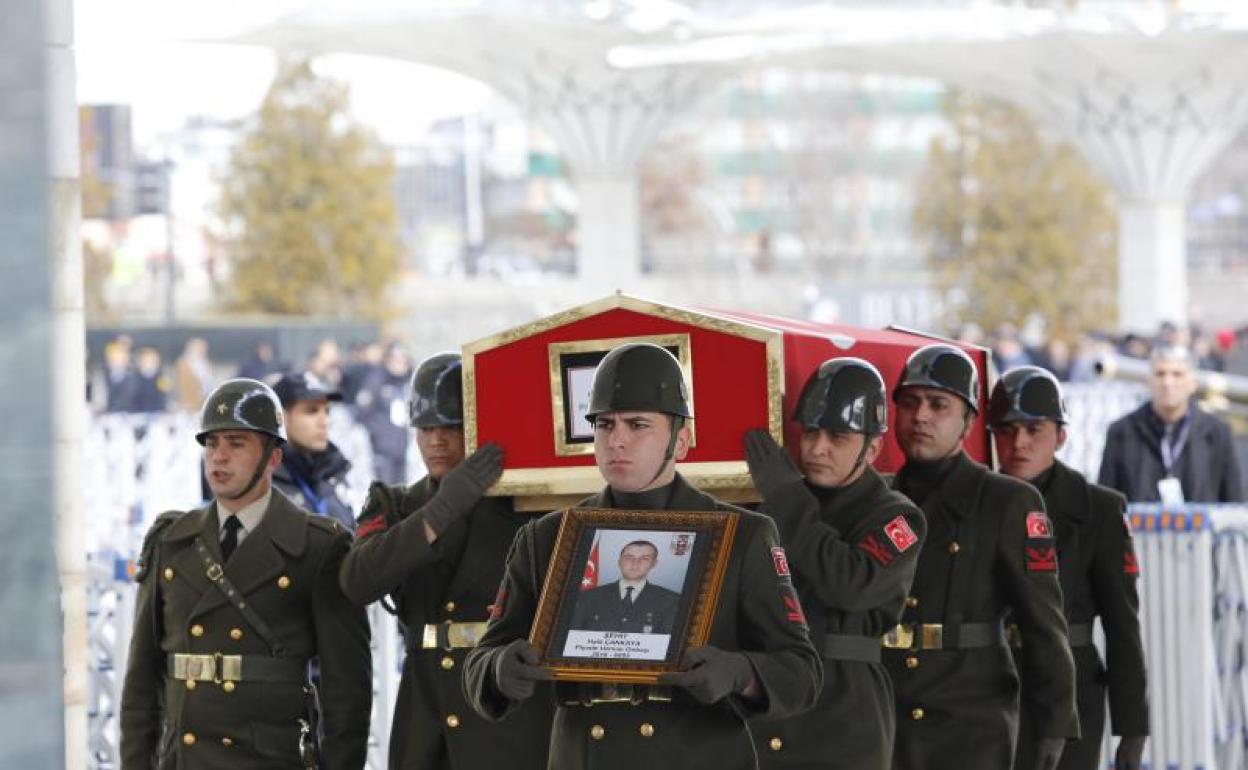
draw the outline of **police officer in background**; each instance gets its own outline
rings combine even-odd
[[[529,704],[504,725],[488,725],[464,700],[460,674],[465,654],[480,639],[508,549],[518,529],[529,517],[514,510],[512,498],[484,496],[503,471],[503,455],[497,445],[485,445],[465,459],[464,450],[461,357],[455,353],[441,353],[424,360],[415,371],[410,384],[409,421],[429,475],[407,487],[373,482],[360,518],[355,542],[341,569],[342,588],[352,600],[362,605],[390,596],[402,625],[407,650],[391,732],[389,763],[390,768],[545,768],[552,710],[548,701]]]
[[[895,707],[891,682],[881,662],[881,636],[899,622],[926,529],[923,515],[911,501],[889,487],[871,465],[881,450],[888,421],[884,381],[872,363],[850,356],[825,361],[806,383],[792,418],[802,429],[799,448],[803,477],[768,433],[753,430],[746,439],[746,454],[752,477],[764,500],[759,510],[773,518],[780,532],[816,647],[822,652],[826,683],[814,710],[784,721],[755,721],[751,725],[763,768],[841,768],[857,770],[889,770],[895,729]]]
[[[316,514],[330,517],[349,530],[354,530],[355,521],[350,505],[343,499],[346,489],[346,477],[352,465],[329,437],[330,403],[343,401],[342,395],[309,372],[283,375],[273,387],[283,407],[288,443],[282,454],[282,462],[273,475],[273,485],[302,508]]]
[[[661,346],[630,342],[607,353],[594,374],[588,416],[594,427],[594,456],[608,486],[578,506],[640,510],[733,511],[739,519],[709,636],[709,645],[685,651],[682,672],[661,675],[659,686],[560,682],[555,688],[559,703],[551,740],[550,768],[671,768],[685,762],[692,766],[729,770],[758,767],[745,718],[751,716],[787,716],[813,706],[822,678],[818,655],[812,647],[773,522],[764,516],[723,504],[693,488],[675,471],[675,463],[685,457],[690,441],[687,389],[678,361]],[[525,526],[517,536],[484,640],[468,657],[464,684],[478,712],[491,719],[503,719],[534,695],[535,684],[549,677],[528,637],[563,515],[559,510]]]
[[[122,700],[121,761],[122,770],[196,770],[313,767],[317,734],[324,768],[362,768],[365,763],[372,692],[369,628],[364,611],[348,602],[338,586],[337,573],[351,535],[331,519],[308,515],[270,487],[286,438],[279,402],[269,387],[255,380],[235,379],[216,387],[203,406],[198,440],[204,447],[205,472],[215,499],[203,509],[167,512],[158,517],[145,538],[136,579],[140,584]],[[307,675],[311,659],[319,660],[321,720],[319,727]]]
[[[1137,580],[1139,570],[1125,518],[1125,497],[1114,491],[1088,482],[1081,474],[1062,463],[1055,456],[1066,440],[1067,413],[1057,378],[1040,367],[1024,366],[1007,371],[994,387],[987,413],[1004,473],[1031,483],[1042,493],[1055,530],[1069,640],[1075,663],[1078,704],[1082,738],[1067,745],[1059,767],[1063,770],[1095,770],[1100,757],[1107,688],[1114,734],[1122,736],[1115,755],[1116,770],[1139,770],[1149,728],[1145,665],[1138,614]],[[1027,768],[1036,751],[1036,733],[1028,712],[1022,713],[1016,766]],[[1099,614],[1105,634],[1108,669],[1103,666],[1093,642],[1093,621]]]
[[[949,344],[934,344],[918,349],[909,357],[894,392],[896,438],[907,459],[894,485],[923,508],[929,527],[901,625],[885,639],[884,662],[894,683],[898,712],[894,765],[899,770],[1000,770],[1011,767],[1017,736],[1021,678],[1023,704],[1037,737],[1035,764],[1018,770],[1050,770],[1056,766],[1067,739],[1080,736],[1074,700],[1074,667],[1067,641],[1054,539],[1041,497],[1030,485],[993,472],[968,458],[961,447],[978,410],[979,376],[968,354]],[[1003,618],[1011,613],[1025,641],[1016,666],[1005,641]]]

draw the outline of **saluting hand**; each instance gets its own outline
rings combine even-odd
[[[778,445],[769,433],[758,429],[747,431],[744,442],[746,458],[750,474],[756,487],[765,499],[772,497],[786,487],[803,482],[803,477],[793,463],[787,451]]]
[[[725,651],[709,645],[688,650],[684,658],[687,671],[660,674],[659,683],[681,687],[702,703],[713,704],[732,694],[739,694],[749,697],[757,687],[753,666],[744,654],[737,652]]]
[[[552,677],[550,671],[537,665],[540,659],[536,650],[527,639],[522,638],[513,641],[501,649],[494,659],[494,676],[498,691],[510,701],[521,701],[533,696],[537,681],[549,681]]]
[[[1115,755],[1114,764],[1115,770],[1141,770],[1142,764],[1142,758],[1147,738],[1146,736],[1127,736],[1120,739]]]
[[[1065,747],[1066,739],[1061,737],[1054,738],[1040,738],[1037,743],[1035,770],[1056,770]]]
[[[433,497],[425,507],[423,513],[426,524],[439,535],[459,517],[467,513],[499,478],[503,470],[503,450],[496,444],[488,442],[443,476]]]

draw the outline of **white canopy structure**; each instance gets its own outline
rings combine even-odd
[[[577,216],[578,274],[614,288],[626,288],[639,274],[640,256],[637,167],[639,158],[667,122],[704,90],[715,74],[702,67],[659,67],[633,71],[609,67],[605,55],[613,46],[644,41],[646,25],[670,20],[647,15],[621,18],[608,7],[599,19],[574,4],[567,8],[543,3],[505,3],[441,10],[385,9],[310,11],[291,16],[227,40],[305,54],[352,53],[412,61],[444,68],[488,84],[530,114],[558,143],[569,165],[580,198]],[[396,94],[396,98],[418,99],[420,94]]]
[[[1248,122],[1248,9],[1243,2],[1203,3],[1235,11],[1184,13],[1158,3],[1087,3],[1087,9],[1067,12],[981,4],[961,8],[851,9],[817,6],[787,11],[766,11],[747,19],[686,21],[681,43],[616,48],[609,60],[625,68],[717,65],[737,68],[747,63],[829,68],[929,77],[1007,99],[1025,108],[1078,147],[1119,194],[1119,321],[1124,329],[1152,332],[1160,321],[1187,322],[1185,200],[1192,182]]]

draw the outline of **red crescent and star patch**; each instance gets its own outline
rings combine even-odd
[[[884,533],[896,548],[899,553],[903,553],[918,542],[918,538],[909,525],[904,516],[899,515],[884,526]]]
[[[789,577],[791,574],[784,548],[780,546],[773,546],[771,549],[771,554],[775,571],[778,577]]]
[[[1047,515],[1041,511],[1032,511],[1027,514],[1026,521],[1027,538],[1049,538],[1053,536],[1052,529]]]
[[[1136,576],[1140,574],[1140,570],[1137,558],[1134,552],[1129,547],[1123,554],[1123,573],[1126,575]]]

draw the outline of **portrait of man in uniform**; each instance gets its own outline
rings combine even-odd
[[[585,590],[577,597],[569,628],[573,630],[655,634],[671,634],[675,623],[681,592],[663,586],[650,577],[660,562],[659,547],[648,539],[633,539],[620,548],[617,565],[619,570],[619,578]],[[688,569],[686,558],[681,571]]]

